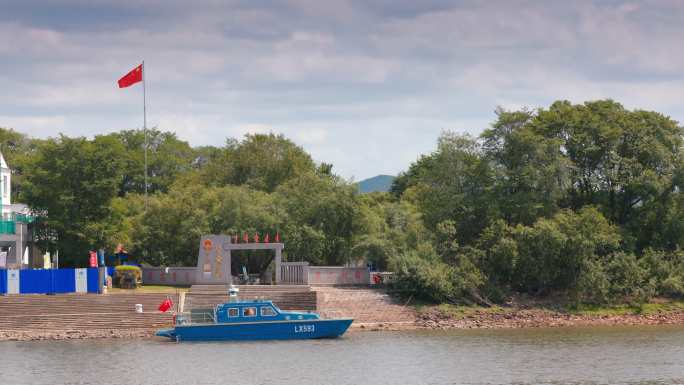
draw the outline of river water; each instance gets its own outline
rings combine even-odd
[[[0,342],[0,384],[269,384],[623,384],[684,384],[684,326],[670,327],[650,327],[563,328],[555,329],[440,331],[422,332],[352,332],[337,340],[225,343],[176,343],[159,340],[112,340]]]

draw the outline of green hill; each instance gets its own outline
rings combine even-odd
[[[387,192],[390,188],[395,177],[388,175],[378,175],[361,181],[357,183],[360,193],[381,192]]]

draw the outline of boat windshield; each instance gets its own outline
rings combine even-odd
[[[260,308],[261,314],[261,316],[275,316],[276,314],[275,310],[271,307],[269,306],[265,306]]]

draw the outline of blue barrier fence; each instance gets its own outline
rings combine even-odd
[[[76,269],[26,269],[19,271],[19,294],[46,294],[73,293],[78,291],[78,278]],[[82,282],[82,292],[94,293],[98,293],[99,285],[99,273],[97,268],[88,268]],[[0,270],[0,294],[8,294],[8,275],[7,270]]]
[[[97,268],[88,268],[87,271],[87,292],[90,293],[98,293],[99,286],[98,284],[99,276],[99,272]]]
[[[7,274],[6,270],[0,269],[0,294],[6,294],[7,292]]]

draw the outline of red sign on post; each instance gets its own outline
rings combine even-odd
[[[89,263],[91,268],[93,267],[97,267],[97,255],[96,251],[91,250],[90,253]]]

